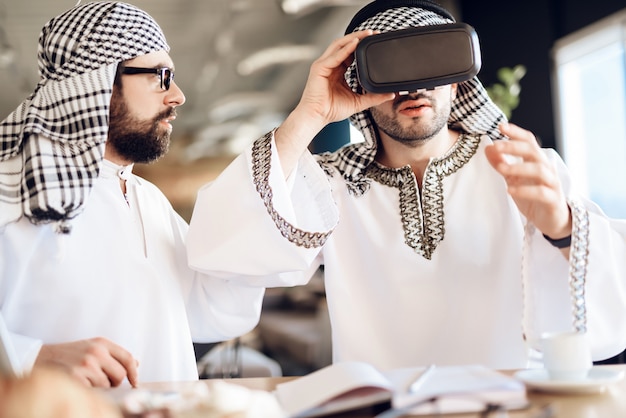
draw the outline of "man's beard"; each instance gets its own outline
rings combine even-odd
[[[121,94],[114,93],[111,100],[109,123],[108,141],[122,158],[135,163],[147,163],[155,161],[168,152],[170,143],[170,134],[169,130],[160,125],[160,121],[175,115],[175,109],[171,108],[148,120],[142,120],[131,115],[127,105]]]
[[[414,118],[414,123],[407,127],[404,127],[398,122],[396,114],[389,115],[382,112],[375,108],[370,109],[371,115],[378,128],[392,139],[409,146],[416,146],[426,142],[447,126],[451,108],[449,103],[447,108],[439,108],[436,100],[423,94],[403,96],[398,100],[394,101],[393,108],[395,112],[399,105],[405,101],[410,100],[415,100],[421,98],[429,98],[435,116],[432,119]]]

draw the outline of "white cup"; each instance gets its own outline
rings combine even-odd
[[[542,334],[541,339],[544,366],[551,380],[582,380],[586,379],[593,365],[589,346],[586,334],[577,332],[557,332]]]

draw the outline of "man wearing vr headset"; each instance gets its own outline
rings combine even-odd
[[[39,49],[40,81],[34,93],[0,124],[1,153],[0,160],[0,307],[23,368],[56,365],[65,369],[89,386],[117,386],[126,379],[134,386],[137,382],[191,380],[199,378],[192,342],[216,342],[230,339],[251,330],[258,322],[264,290],[196,273],[188,267],[185,240],[188,225],[173,209],[163,194],[152,184],[132,174],[133,163],[154,161],[167,151],[176,110],[186,99],[174,80],[173,64],[162,29],[147,13],[129,4],[106,1],[81,4],[50,20],[41,31]]]
[[[318,267],[323,264],[332,335],[334,361],[366,361],[381,369],[435,364],[481,364],[500,369],[523,368],[538,363],[538,336],[547,331],[574,330],[588,333],[594,360],[609,358],[626,347],[626,261],[626,230],[624,222],[607,218],[596,205],[575,193],[564,164],[554,151],[541,149],[531,132],[507,123],[503,114],[491,101],[477,78],[418,92],[373,93],[362,90],[353,58],[358,43],[375,33],[386,34],[412,27],[453,24],[453,16],[439,5],[427,0],[378,0],[365,6],[353,19],[344,37],[333,42],[312,67],[300,102],[280,127],[259,139],[214,181],[199,192],[188,238],[191,266],[226,277],[277,274],[281,280],[257,281],[269,286],[304,284]],[[309,143],[326,124],[348,117],[364,136],[364,142],[350,144],[333,153],[313,157],[307,150]]]

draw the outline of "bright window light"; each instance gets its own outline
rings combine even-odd
[[[571,172],[573,182],[579,190],[594,201],[611,217],[626,218],[626,9],[558,41],[553,49],[557,138],[561,153]]]

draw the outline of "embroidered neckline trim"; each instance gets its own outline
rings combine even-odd
[[[401,218],[406,244],[416,252],[427,259],[431,259],[434,251],[445,235],[443,196],[443,179],[463,167],[477,151],[481,136],[461,134],[455,144],[447,154],[439,158],[431,160],[426,169],[424,175],[421,197],[416,179],[410,167],[392,168],[385,167],[375,161],[366,169],[365,176],[381,184],[399,189]]]

